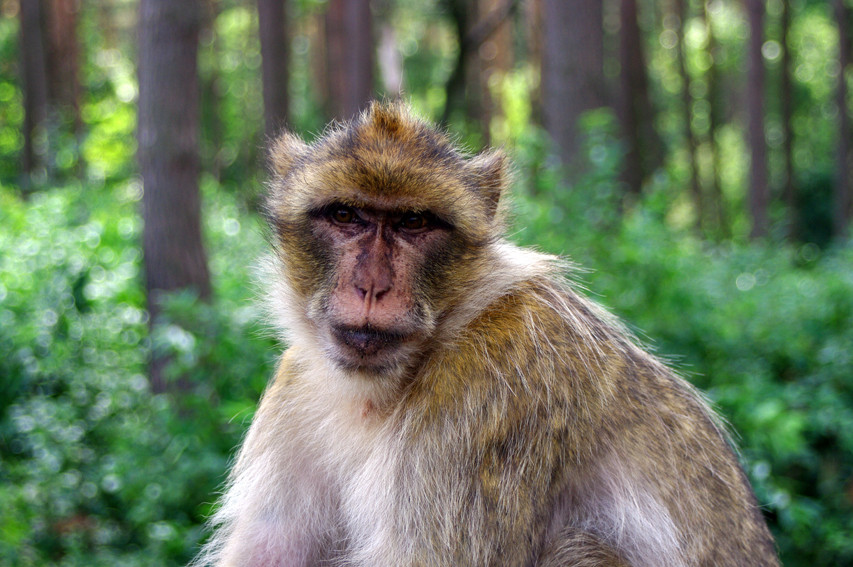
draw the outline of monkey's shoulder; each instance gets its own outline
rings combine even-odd
[[[441,359],[443,373],[466,377],[468,384],[487,383],[489,390],[505,389],[512,392],[514,398],[524,404],[525,392],[533,400],[541,399],[544,391],[550,400],[563,402],[572,410],[606,417],[608,405],[631,408],[630,415],[646,419],[652,414],[696,415],[701,423],[716,424],[715,419],[701,396],[692,386],[654,356],[639,346],[616,318],[560,280],[552,278],[536,278],[522,283],[496,300],[469,324],[454,349],[449,349]]]
[[[462,334],[459,343],[461,355],[477,359],[485,355],[491,365],[503,359],[513,365],[530,358],[556,362],[555,371],[564,366],[582,362],[586,365],[591,360],[599,367],[611,360],[622,356],[633,348],[619,325],[602,309],[575,291],[569,284],[554,277],[546,276],[533,278],[518,284],[499,297],[474,318]]]

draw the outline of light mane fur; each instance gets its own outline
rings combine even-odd
[[[266,261],[264,281],[275,281],[266,302],[281,337],[290,344],[294,363],[300,366],[306,379],[267,426],[304,439],[305,454],[295,455],[271,446],[262,458],[249,461],[239,456],[220,505],[211,522],[216,532],[193,566],[217,564],[227,556],[226,542],[236,535],[253,540],[259,548],[276,548],[277,522],[290,521],[305,522],[307,533],[324,534],[332,541],[353,529],[335,565],[394,565],[406,560],[406,547],[394,537],[396,526],[386,523],[397,516],[395,499],[385,489],[400,480],[387,477],[397,467],[390,460],[406,455],[401,432],[393,429],[392,424],[406,423],[405,416],[366,424],[359,422],[356,408],[369,401],[391,414],[407,386],[403,377],[378,381],[335,368],[320,347],[316,328],[308,318],[309,304],[289,287],[287,277],[270,277],[270,272],[283,269],[273,256]],[[556,258],[498,240],[486,254],[491,268],[479,278],[466,304],[441,320],[442,348],[453,349],[457,340],[470,340],[465,328],[499,298],[512,294],[521,284],[542,281],[542,306],[563,320],[595,355],[584,361],[584,375],[576,379],[600,382],[601,388],[584,403],[600,405],[608,400],[607,381],[599,379],[607,364],[600,345],[607,340],[621,349],[636,349],[633,343],[611,325],[613,319],[596,304],[578,294],[563,274],[568,265]],[[568,522],[597,533],[637,567],[656,567],[660,557],[668,557],[668,565],[680,567],[680,544],[669,512],[650,492],[637,489],[643,483],[613,454],[598,468],[593,488],[570,482],[564,498],[567,505],[555,508],[551,531],[555,533]],[[430,482],[430,463],[415,463],[412,473],[429,486],[408,508],[416,515],[419,508],[429,509],[429,499],[463,505],[463,490],[453,483]],[[540,313],[528,311],[523,333],[533,340],[533,351],[557,372],[562,355],[540,328]],[[252,501],[276,521],[245,532],[238,524],[242,509]],[[288,476],[313,470],[318,480],[314,493],[291,494],[288,487],[298,485]],[[444,443],[451,445],[466,443],[466,429],[477,424],[464,422],[447,428]],[[453,518],[449,516],[440,532],[447,549],[453,549]],[[486,564],[495,561],[490,548],[480,548],[470,564]],[[490,359],[491,352],[483,350],[483,365],[495,369],[505,366],[506,360]],[[518,395],[508,377],[504,396]],[[524,388],[526,378],[523,368],[516,372]],[[328,439],[346,440],[328,448]],[[326,446],[328,451],[311,451]]]

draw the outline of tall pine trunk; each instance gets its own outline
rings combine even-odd
[[[541,79],[542,87],[543,124],[556,146],[557,153],[563,164],[575,170],[583,168],[586,160],[581,154],[582,142],[578,121],[585,112],[605,105],[603,62],[603,4],[598,0],[542,0],[543,50]]]
[[[47,27],[48,31],[46,44],[48,48],[47,60],[49,89],[53,104],[58,107],[62,107],[63,114],[72,113],[71,120],[76,134],[80,135],[83,126],[80,114],[79,56],[79,46],[77,40],[77,14],[80,6],[73,0],[51,0],[48,2]]]
[[[797,238],[799,231],[797,217],[797,198],[795,186],[793,154],[793,129],[792,125],[793,111],[792,57],[788,36],[790,25],[790,2],[782,1],[780,20],[780,42],[782,47],[781,80],[781,119],[783,131],[783,156],[785,171],[785,178],[782,194],[787,210],[788,234],[789,238]]]
[[[329,0],[326,15],[326,26],[328,83],[330,99],[328,112],[333,118],[347,120],[351,118],[364,108],[373,95],[373,79],[374,51],[369,0]]]
[[[22,167],[27,176],[31,175],[38,167],[46,164],[45,147],[39,147],[39,139],[46,140],[46,126],[48,114],[48,87],[46,57],[44,36],[41,23],[42,17],[40,0],[20,0],[20,28],[21,66],[24,101],[24,115]],[[30,181],[28,177],[24,182],[26,186]]]
[[[205,251],[202,245],[198,147],[199,129],[199,83],[197,69],[197,54],[201,15],[200,0],[141,0],[139,26],[139,57],[138,158],[143,181],[143,250],[147,298],[152,327],[159,321],[161,293],[190,288],[204,298],[210,297],[211,289]],[[163,360],[156,352],[150,370],[153,391],[161,392],[170,389],[162,374]]]
[[[686,65],[686,52],[685,31],[687,15],[687,0],[675,0],[673,8],[678,20],[677,34],[678,38],[677,57],[679,72],[682,78],[682,107],[684,131],[690,176],[690,187],[696,218],[696,228],[702,235],[705,231],[705,221],[707,214],[705,201],[699,177],[699,169],[697,161],[697,142],[693,127],[693,102],[691,92],[691,78]]]
[[[621,0],[620,11],[620,45],[619,49],[620,69],[620,87],[617,99],[618,109],[624,137],[628,144],[623,173],[623,178],[631,192],[640,194],[645,179],[659,164],[661,151],[659,138],[654,128],[654,117],[649,94],[643,43],[638,17],[637,0]]]
[[[767,155],[764,128],[764,97],[765,71],[762,51],[763,39],[764,0],[745,0],[747,10],[750,32],[748,47],[748,58],[746,96],[748,123],[747,139],[751,150],[749,197],[749,207],[752,220],[752,226],[750,235],[753,239],[767,236],[769,228],[768,212],[769,200],[769,192],[767,166]]]
[[[720,89],[720,78],[718,70],[718,65],[721,55],[715,36],[711,13],[709,9],[710,0],[704,0],[702,4],[702,15],[708,39],[707,50],[712,60],[705,76],[707,87],[707,98],[710,105],[709,113],[708,144],[712,155],[709,190],[706,195],[705,206],[714,234],[718,238],[729,238],[730,230],[727,217],[727,202],[722,190],[721,177],[722,166],[720,162],[721,154],[717,139],[717,135],[722,119]]]
[[[850,52],[851,46],[849,32],[849,24],[850,10],[846,8],[843,0],[835,0],[835,12],[839,35],[839,77],[837,87],[837,103],[839,119],[839,132],[835,197],[835,209],[834,228],[837,236],[846,237],[849,233],[849,224],[851,216],[851,201],[853,201],[853,155],[851,155],[851,138],[850,116],[848,108],[847,97],[846,73],[850,64]]]
[[[262,59],[262,71],[265,129],[265,133],[268,139],[276,135],[285,125],[288,115],[288,59],[289,55],[288,42],[286,8],[284,0],[258,0],[259,30]]]

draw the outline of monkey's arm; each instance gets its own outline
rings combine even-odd
[[[553,542],[544,549],[537,563],[537,567],[631,567],[612,548],[591,533],[570,526],[564,529]]]
[[[319,559],[323,544],[323,536],[329,532],[330,498],[328,487],[323,481],[324,475],[317,469],[316,458],[305,437],[305,429],[295,427],[304,417],[300,400],[299,376],[293,354],[290,350],[281,360],[275,379],[264,395],[231,474],[222,504],[213,519],[218,528],[211,542],[207,544],[199,565],[236,566],[289,566],[312,565]]]

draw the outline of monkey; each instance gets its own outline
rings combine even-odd
[[[374,102],[352,121],[331,126],[311,144],[288,132],[275,139],[270,150],[271,176],[265,211],[270,228],[269,306],[288,348],[283,353],[236,458],[212,524],[212,535],[192,565],[242,566],[539,566],[609,567],[778,566],[775,545],[723,424],[693,387],[640,345],[618,320],[576,289],[565,260],[512,244],[506,236],[511,165],[503,150],[487,149],[473,156],[403,102]]]

